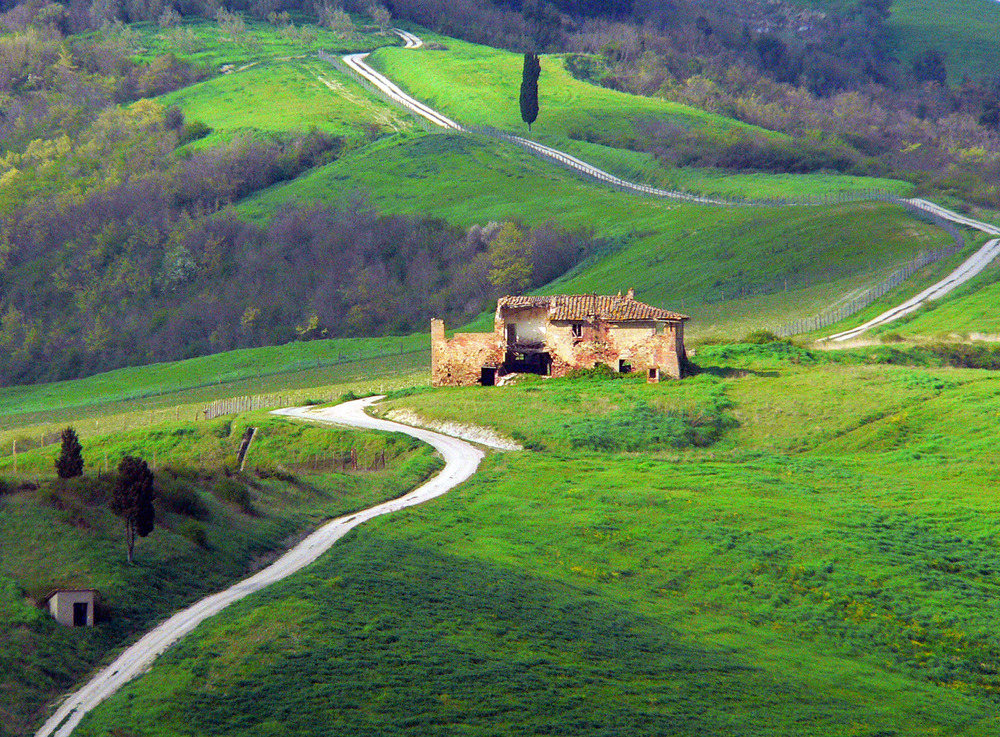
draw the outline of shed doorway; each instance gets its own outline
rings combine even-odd
[[[496,386],[496,379],[497,369],[494,367],[481,367],[481,375],[480,384],[483,386]]]
[[[88,603],[84,602],[75,602],[73,605],[73,627],[83,627],[88,625]]]

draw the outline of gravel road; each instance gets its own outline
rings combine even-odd
[[[300,570],[314,561],[350,530],[368,520],[412,506],[440,496],[472,476],[485,455],[482,451],[466,442],[434,432],[370,417],[363,410],[381,397],[359,400],[324,409],[296,408],[277,410],[275,414],[316,422],[407,434],[433,446],[444,458],[446,467],[429,481],[402,497],[326,523],[268,567],[223,591],[209,596],[178,612],[146,634],[80,689],[66,698],[54,713],[36,733],[36,737],[65,736],[71,734],[84,715],[114,693],[127,682],[148,670],[156,659],[175,643],[191,632],[201,623],[233,603]]]
[[[824,340],[840,342],[855,338],[873,327],[886,324],[914,311],[928,301],[939,299],[979,273],[1000,254],[1000,241],[990,241],[947,277],[909,300],[854,329],[829,336]],[[589,177],[618,188],[661,197],[670,198],[702,204],[731,205],[730,202],[652,187],[619,178],[578,158],[554,148],[513,134],[500,134],[504,138],[528,150],[565,166]],[[390,80],[366,63],[368,53],[345,55],[342,60],[357,74],[373,85],[384,95],[434,124],[447,130],[464,131],[462,126],[404,92]],[[1000,237],[1000,227],[964,216],[923,199],[915,198],[907,201],[911,205],[960,225]],[[403,40],[407,49],[417,49],[423,46],[422,39],[409,32],[394,28],[395,33]]]

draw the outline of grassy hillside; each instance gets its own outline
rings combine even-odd
[[[320,521],[403,494],[439,464],[431,451],[406,437],[312,427],[258,413],[199,423],[173,423],[143,430],[83,440],[86,479],[54,481],[53,447],[20,454],[20,472],[34,477],[39,488],[19,487],[11,474],[11,458],[0,459],[0,640],[0,679],[5,696],[0,707],[0,734],[27,735],[42,717],[44,705],[69,688],[114,651],[169,613],[265,564],[298,535]],[[126,563],[121,521],[108,510],[115,466],[124,454],[140,455],[156,466],[156,530],[138,542],[135,566]],[[100,621],[94,629],[76,630],[61,627],[34,605],[56,587],[94,587],[101,593]],[[243,474],[233,474],[234,455],[247,425],[259,428]],[[372,472],[341,471],[341,460],[354,449],[363,470],[385,453],[387,468]]]
[[[382,45],[399,43],[396,36],[360,30],[349,36],[342,36],[315,24],[313,17],[307,23],[296,17],[290,25],[277,25],[244,17],[245,31],[234,36],[215,22],[197,19],[187,19],[178,26],[164,29],[153,23],[137,23],[128,26],[126,40],[141,59],[152,59],[159,55],[173,53],[218,70],[236,69],[267,60],[300,60],[307,57],[314,57],[319,50],[331,53],[370,50]]]
[[[634,286],[640,298],[686,311],[695,316],[692,333],[721,332],[739,336],[755,323],[782,323],[786,318],[812,315],[920,251],[947,245],[947,235],[889,205],[855,204],[834,207],[768,208],[759,209],[700,207],[622,193],[582,179],[532,157],[513,146],[461,136],[423,134],[386,141],[314,171],[285,186],[272,188],[240,204],[242,214],[263,219],[287,201],[340,201],[359,189],[387,212],[430,214],[464,226],[513,219],[533,224],[554,222],[565,227],[592,227],[598,235],[621,240],[622,249],[589,264],[550,287],[560,292],[612,292]],[[764,291],[767,296],[740,299]]]
[[[1000,53],[995,44],[996,29],[1000,23],[1000,7],[992,0],[893,0],[889,24],[899,57],[906,63],[928,49],[936,49],[944,53],[951,83],[959,83],[964,74],[976,79],[995,75],[1000,59]],[[847,4],[842,0],[809,0],[796,3],[826,10],[843,10]]]
[[[198,144],[206,145],[240,131],[265,131],[269,132],[302,131],[315,127],[326,132],[354,139],[381,132],[396,132],[413,128],[412,120],[353,85],[338,71],[315,59],[279,61],[270,60],[247,69],[232,72],[183,89],[160,98],[163,104],[180,106],[186,117],[206,123],[216,133]]]
[[[567,71],[562,57],[548,56],[542,58],[542,75],[539,82],[539,117],[532,129],[534,137],[577,154],[623,177],[639,173],[642,180],[708,193],[764,197],[789,196],[871,188],[907,190],[906,184],[889,180],[843,177],[782,176],[774,178],[740,175],[728,181],[731,172],[692,167],[670,167],[630,150],[642,150],[653,140],[666,136],[662,126],[701,133],[722,146],[732,142],[733,133],[753,133],[766,139],[785,140],[786,136],[662,98],[630,95],[576,79]],[[434,37],[447,50],[381,48],[371,55],[370,63],[416,97],[460,122],[528,133],[519,113],[518,99],[522,62],[521,55],[443,37]],[[652,125],[661,131],[652,135],[645,129]]]
[[[1000,334],[1000,266],[994,264],[979,277],[942,300],[931,302],[903,321],[886,327],[881,333],[894,333],[909,337],[947,339],[989,336],[994,339]]]
[[[937,49],[945,54],[950,81],[957,84],[965,74],[975,79],[994,76],[1000,62],[1000,53],[995,42],[997,28],[1000,24],[1000,5],[989,0],[893,0],[890,23],[901,57],[908,60],[928,49]]]
[[[406,337],[358,338],[307,341],[227,352],[188,360],[121,369],[77,380],[37,385],[0,388],[0,415],[6,418],[25,413],[42,413],[53,410],[135,400],[209,386],[256,379],[259,392],[277,389],[267,380],[271,377],[361,360],[381,357],[385,359],[427,349],[427,336],[415,335]],[[238,389],[228,396],[244,393]]]
[[[462,123],[493,126],[511,130],[528,130],[520,117],[518,101],[523,59],[520,55],[493,48],[441,37],[448,50],[387,48],[376,50],[368,62],[417,98]],[[630,95],[576,80],[566,69],[560,56],[544,56],[539,84],[539,117],[533,129],[538,133],[603,142],[626,149],[638,126],[652,119],[667,120],[685,128],[705,128],[719,131],[750,126],[688,106],[656,98]]]
[[[392,402],[430,417],[482,422],[521,438],[532,450],[492,456],[474,480],[437,501],[361,528],[308,571],[212,620],[86,720],[79,734],[96,735],[117,728],[149,735],[212,734],[468,734],[875,735],[993,735],[999,727],[994,704],[1000,660],[994,603],[1000,558],[993,533],[997,520],[991,418],[1000,404],[1000,384],[991,372],[872,364],[907,357],[860,353],[829,356],[780,345],[703,348],[697,359],[707,372],[694,379],[651,387],[638,380],[537,380],[498,390],[458,389],[428,391]]]

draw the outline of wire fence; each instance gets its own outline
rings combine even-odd
[[[921,268],[961,251],[965,246],[964,238],[956,224],[916,202],[901,197],[886,188],[869,188],[784,197],[760,198],[717,194],[709,195],[680,188],[664,189],[623,179],[563,152],[515,134],[489,126],[467,126],[459,132],[482,136],[511,143],[533,155],[593,180],[601,181],[617,190],[708,205],[760,207],[827,206],[867,201],[878,201],[902,206],[915,215],[947,231],[955,241],[951,247],[921,253],[855,298],[813,317],[794,321],[778,327],[776,333],[784,336],[817,330],[847,318],[866,307],[896,287]],[[408,106],[390,97],[349,68],[341,59],[321,52],[321,57],[356,80],[371,92],[413,116],[428,130],[432,130],[432,124],[412,111]],[[742,298],[767,294],[789,286],[789,280],[784,279],[768,285],[741,285],[723,299]],[[796,282],[797,287],[810,285]]]
[[[511,143],[538,157],[583,176],[600,181],[618,190],[664,198],[675,199],[701,204],[725,206],[769,207],[834,205],[862,201],[888,201],[899,198],[890,190],[882,188],[867,188],[788,197],[757,198],[737,195],[707,194],[678,187],[667,189],[630,181],[606,172],[575,157],[518,135],[487,126],[467,126],[466,132]]]
[[[922,252],[899,268],[895,270],[884,279],[850,300],[809,318],[795,320],[784,324],[775,329],[774,333],[780,337],[787,337],[798,334],[816,331],[842,321],[864,309],[900,285],[920,269],[962,251],[965,247],[965,241],[961,232],[949,222],[946,229],[953,235],[953,245],[927,252]]]

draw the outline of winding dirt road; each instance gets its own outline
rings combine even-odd
[[[314,561],[350,530],[368,520],[419,504],[444,494],[473,475],[484,456],[483,452],[467,442],[430,431],[370,417],[363,410],[382,397],[360,399],[326,409],[296,408],[277,410],[274,414],[315,422],[349,426],[357,428],[405,433],[429,444],[441,453],[445,461],[444,469],[424,484],[402,497],[326,523],[268,567],[222,591],[204,598],[174,615],[146,634],[80,689],[65,699],[54,713],[36,733],[36,737],[64,737],[71,734],[84,715],[132,679],[148,670],[156,659],[205,620],[245,597],[300,570]]]
[[[900,305],[853,329],[827,337],[826,341],[841,342],[855,338],[874,327],[886,324],[914,311],[927,302],[939,299],[978,274],[1000,254],[1000,238],[989,242],[958,267],[952,274]],[[652,187],[619,178],[578,158],[554,148],[513,134],[499,133],[501,137],[531,152],[554,161],[591,178],[621,189],[659,197],[676,199],[700,204],[733,205],[731,202]],[[445,130],[466,131],[461,125],[407,94],[389,79],[366,63],[369,53],[358,53],[342,57],[345,64],[356,74],[372,85],[386,97]],[[898,201],[954,223],[1000,237],[1000,227],[966,217],[924,199],[914,198]],[[399,29],[392,29],[404,42],[406,49],[417,49],[423,47],[423,41],[412,33]]]

